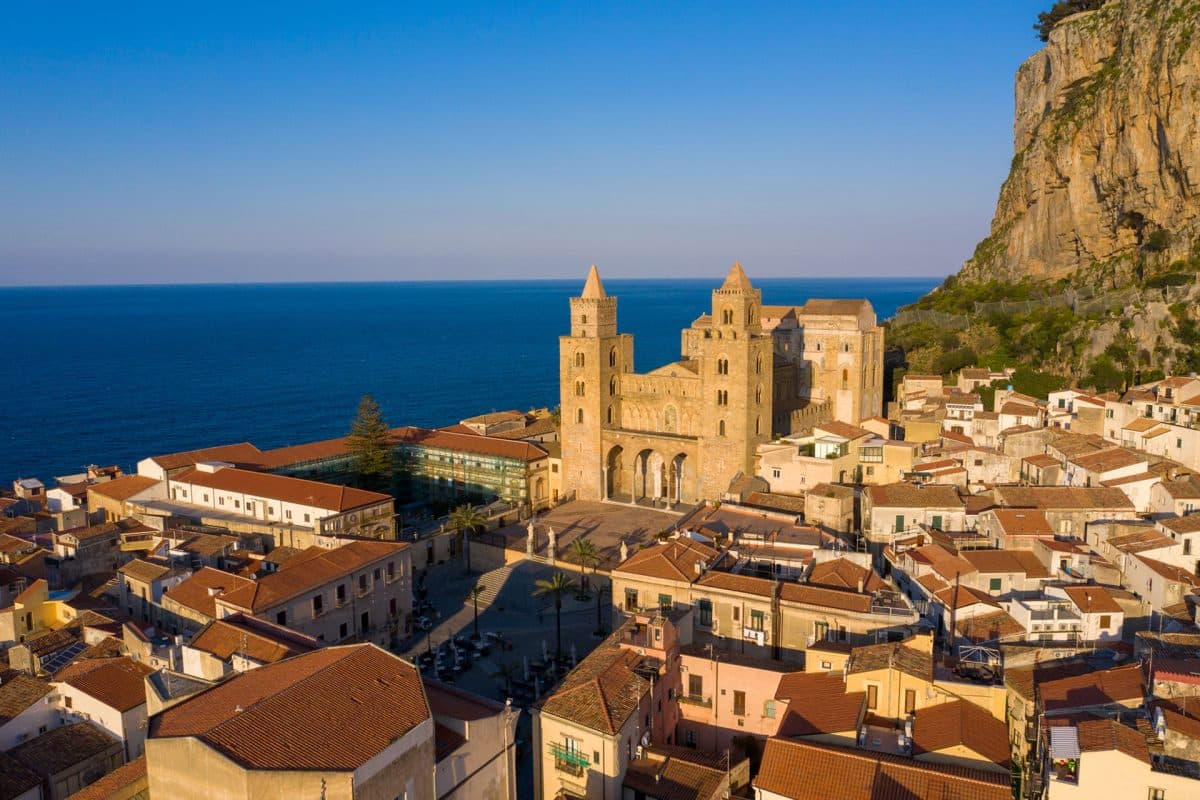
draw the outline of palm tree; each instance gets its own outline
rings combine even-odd
[[[575,582],[562,572],[556,572],[551,580],[540,579],[535,582],[536,587],[533,593],[533,597],[542,597],[553,596],[556,614],[556,665],[562,663],[561,640],[561,612],[563,595],[573,592],[576,588]]]
[[[585,536],[580,536],[571,542],[568,549],[570,557],[581,566],[581,580],[583,584],[582,591],[588,591],[588,579],[585,571],[588,566],[592,566],[594,571],[600,560],[598,547]]]
[[[449,520],[452,527],[458,530],[459,534],[461,547],[466,561],[466,571],[471,572],[469,537],[467,532],[477,530],[486,526],[488,519],[473,506],[469,504],[465,504],[456,508],[450,513]]]
[[[478,607],[479,597],[485,592],[486,588],[482,583],[478,583],[471,588],[468,593],[468,598],[473,602],[474,610],[474,633],[473,637],[477,642],[480,638],[478,623]]]

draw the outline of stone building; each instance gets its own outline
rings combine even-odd
[[[721,286],[712,293],[711,313],[701,315],[681,335],[681,359],[644,373],[634,372],[633,336],[617,332],[617,299],[607,294],[593,265],[580,296],[571,299],[571,333],[560,338],[563,492],[584,499],[652,500],[670,505],[720,497],[736,474],[755,475],[756,447],[776,435],[836,418],[852,422],[879,414],[881,407],[883,337],[870,304],[864,300],[811,300],[801,307],[762,306],[761,290],[754,288],[739,264],[735,264]]]

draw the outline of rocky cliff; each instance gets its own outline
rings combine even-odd
[[[1105,265],[1118,272],[1133,270],[1139,248],[1165,253],[1167,259],[1187,257],[1200,229],[1200,0],[1113,0],[1097,10],[1070,16],[1055,27],[1045,48],[1026,61],[1017,71],[1015,91],[1014,154],[1010,175],[1002,186],[989,238],[982,241],[960,275],[967,280],[1059,278]]]
[[[1200,0],[1113,0],[1097,9],[1067,17],[1052,29],[1046,46],[1018,68],[1015,87],[1014,154],[1010,174],[1001,188],[991,232],[958,273],[889,323],[888,342],[898,348],[891,361],[915,371],[949,373],[971,364],[1024,365],[1094,389],[1118,389],[1164,372],[1200,371],[1200,73]]]

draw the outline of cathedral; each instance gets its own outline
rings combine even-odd
[[[595,266],[590,269],[581,295],[570,299],[570,334],[560,337],[560,370],[563,491],[584,500],[652,501],[669,506],[719,499],[737,474],[754,475],[757,445],[798,429],[834,419],[853,423],[882,413],[883,334],[868,300],[810,300],[801,306],[766,306],[739,264],[735,263],[720,287],[712,292],[712,309],[683,330],[681,359],[644,373],[634,372],[633,336],[617,332],[617,298],[607,294]]]

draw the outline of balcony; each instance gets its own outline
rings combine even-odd
[[[555,769],[576,777],[582,777],[590,764],[589,759],[580,752],[569,750],[561,744],[553,743],[549,745],[550,754],[555,758]]]
[[[685,704],[709,709],[713,706],[711,697],[706,697],[699,695],[689,695],[685,694],[678,697],[679,702]]]

